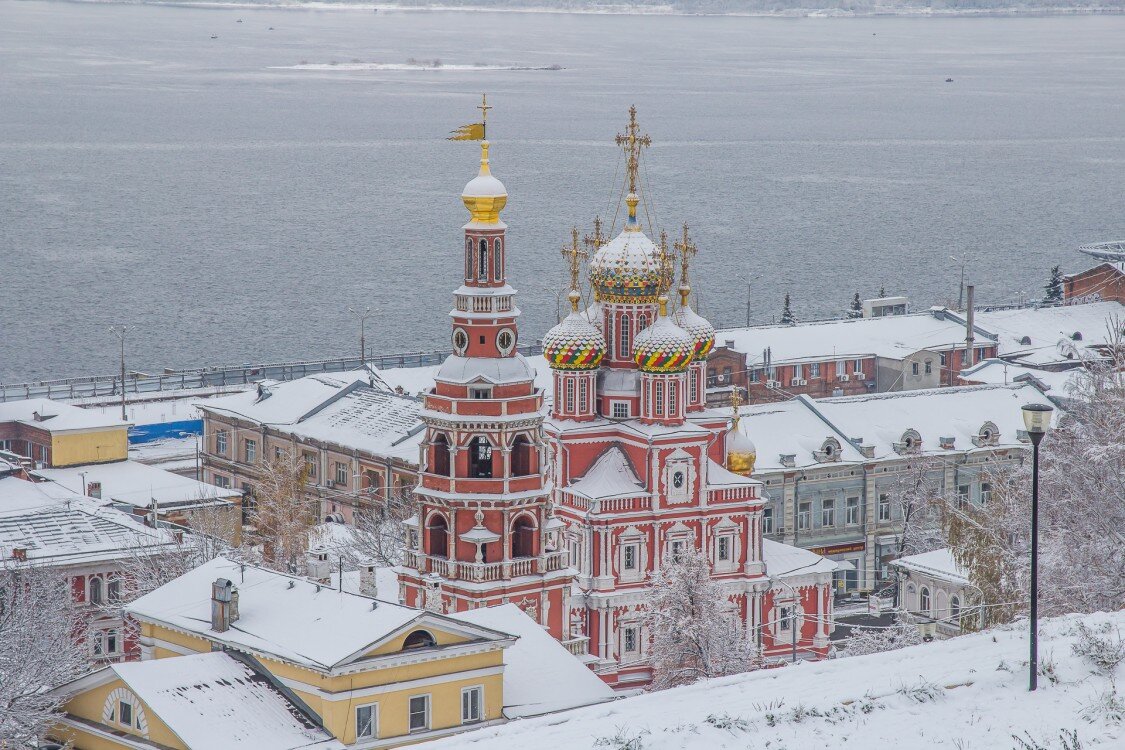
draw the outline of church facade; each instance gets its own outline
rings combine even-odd
[[[737,430],[737,414],[706,407],[707,356],[715,341],[715,328],[691,308],[690,265],[696,250],[686,227],[671,246],[663,233],[654,243],[637,216],[642,199],[638,177],[641,149],[649,145],[631,109],[628,130],[617,138],[626,158],[626,220],[613,240],[602,236],[600,221],[582,244],[575,229],[563,253],[569,262],[571,314],[544,336],[544,354],[553,376],[549,415],[528,363],[514,351],[518,311],[503,273],[507,255],[505,225],[498,219],[508,194],[490,171],[485,141],[480,173],[461,195],[473,218],[465,227],[464,284],[454,293],[453,354],[443,365],[422,411],[427,431],[417,493],[421,509],[412,527],[400,582],[405,603],[449,612],[513,601],[577,653],[613,688],[646,686],[653,676],[646,649],[645,608],[651,573],[689,548],[703,551],[763,659],[824,657],[832,615],[831,574],[836,564],[805,551],[762,540],[762,483],[750,478],[755,457],[753,444]],[[583,305],[582,260],[586,257],[592,304]],[[668,295],[674,291],[680,300],[673,310]]]

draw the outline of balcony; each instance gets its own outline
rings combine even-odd
[[[542,393],[537,390],[534,394],[507,398],[473,399],[454,398],[430,393],[425,399],[425,407],[431,411],[449,415],[459,415],[479,420],[486,417],[523,416],[534,416],[540,409]]]
[[[574,656],[579,657],[587,655],[589,643],[589,637],[585,636],[578,636],[561,642],[564,647]]]
[[[540,557],[517,558],[505,561],[484,563],[468,562],[460,562],[432,556],[428,556],[414,550],[407,550],[404,554],[404,566],[418,570],[421,574],[431,573],[450,580],[461,580],[476,583],[498,581],[516,577],[539,574],[565,569],[567,561],[566,550],[549,553]]]

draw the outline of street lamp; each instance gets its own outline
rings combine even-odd
[[[963,307],[965,284],[965,264],[969,259],[966,254],[959,258],[950,254],[949,259],[960,264],[960,278],[959,291],[958,310],[959,312],[963,311]]]
[[[1038,505],[1039,467],[1039,446],[1044,436],[1050,428],[1050,424],[1053,407],[1040,403],[1032,403],[1022,406],[1022,413],[1026,431],[1033,446],[1031,529],[1031,577],[1030,610],[1030,674],[1029,691],[1035,691],[1037,687],[1037,608],[1038,586]]]
[[[746,284],[747,294],[745,306],[745,323],[746,327],[750,327],[751,323],[751,312],[752,290],[752,285],[750,276],[741,276],[740,279]]]
[[[110,326],[110,332],[118,337],[120,345],[120,369],[121,407],[122,421],[128,421],[126,410],[125,377],[125,354],[124,354],[126,334],[128,330],[127,326],[123,324]]]
[[[366,358],[365,339],[365,322],[372,312],[370,306],[366,306],[361,314],[356,308],[349,307],[348,312],[358,317],[360,324],[360,369],[364,367]]]

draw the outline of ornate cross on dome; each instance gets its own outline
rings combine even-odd
[[[636,194],[636,187],[640,153],[641,147],[649,147],[652,139],[646,134],[639,134],[639,128],[636,117],[636,106],[631,106],[629,111],[630,121],[625,133],[616,135],[615,143],[625,150],[627,161],[627,170],[629,189],[629,194]]]
[[[573,312],[578,312],[578,304],[581,295],[578,290],[580,259],[588,258],[588,253],[580,248],[578,231],[575,226],[572,230],[572,240],[570,246],[563,246],[562,255],[567,258],[570,275],[570,291],[569,298],[571,302]]]
[[[689,276],[689,266],[690,260],[699,250],[689,238],[688,225],[685,223],[682,228],[682,239],[674,243],[673,247],[681,253],[681,280],[679,291],[681,298],[681,304],[685,306],[688,304],[688,297],[690,293]]]
[[[661,278],[661,293],[663,294],[669,289],[674,278],[674,266],[673,253],[669,250],[667,234],[663,229],[660,236],[659,251]]]
[[[586,246],[595,252],[608,242],[608,238],[602,234],[602,222],[600,218],[596,216],[593,222],[594,227],[594,231],[592,235],[585,235],[583,242]]]
[[[487,95],[482,92],[482,104],[477,107],[482,113],[482,119],[481,123],[482,127],[482,136],[486,141],[487,123],[487,111],[494,107],[487,105]]]
[[[731,390],[730,402],[732,409],[732,417],[733,425],[737,427],[740,417],[740,413],[739,408],[742,403],[741,392],[737,386]]]

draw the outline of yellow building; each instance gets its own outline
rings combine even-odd
[[[504,652],[517,637],[481,625],[340,590],[292,576],[219,558],[210,562],[132,603],[127,610],[141,626],[142,659],[163,659],[222,650],[251,656],[271,677],[309,708],[330,734],[350,748],[396,747],[504,720]],[[82,750],[101,750],[101,745],[77,745]]]
[[[29,399],[0,403],[0,450],[7,450],[23,456],[44,467],[58,467],[126,460],[128,453],[128,431],[129,423],[99,409],[87,409],[46,399]]]

